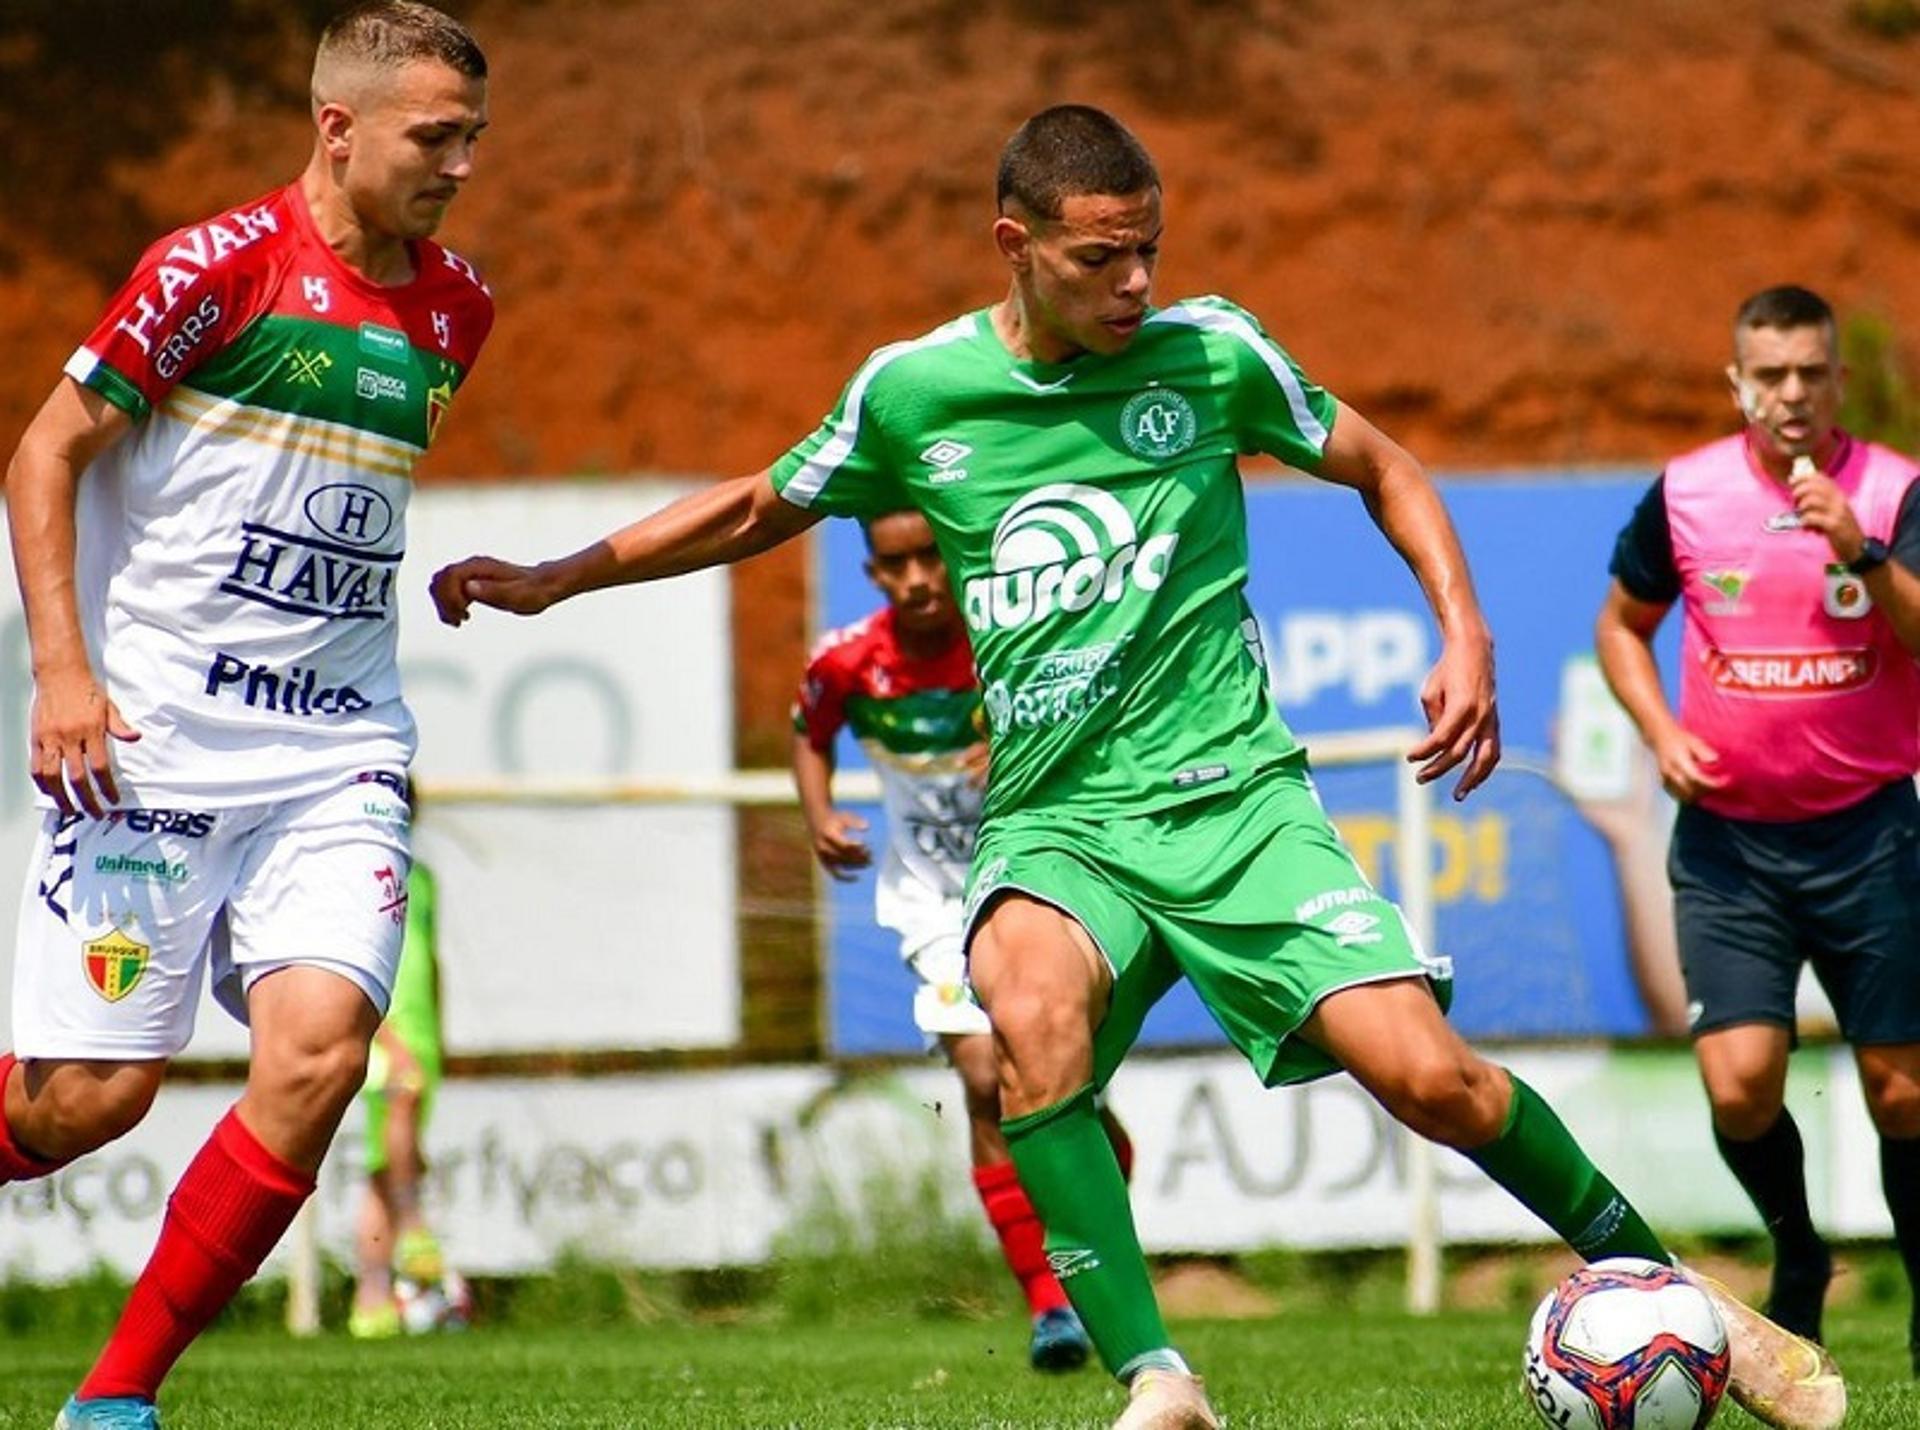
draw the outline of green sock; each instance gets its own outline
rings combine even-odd
[[[1635,1256],[1665,1262],[1671,1259],[1656,1235],[1604,1174],[1596,1168],[1549,1105],[1523,1081],[1510,1073],[1513,1098],[1505,1127],[1495,1141],[1466,1153],[1480,1168],[1537,1215],[1583,1257],[1591,1261],[1613,1256]]]
[[[1134,1227],[1126,1186],[1088,1086],[1061,1103],[1002,1123],[1019,1177],[1046,1230],[1045,1243],[1051,1265],[1109,1371],[1123,1380],[1149,1366],[1185,1371],[1185,1362],[1171,1349]]]

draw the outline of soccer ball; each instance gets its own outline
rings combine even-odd
[[[1730,1356],[1726,1328],[1706,1294],[1670,1267],[1650,1260],[1624,1257],[1600,1260],[1572,1274],[1543,1300],[1532,1318],[1524,1359],[1523,1388],[1543,1421],[1557,1430],[1701,1430],[1713,1417],[1728,1383]]]
[[[447,1269],[438,1283],[421,1283],[403,1277],[396,1279],[394,1290],[403,1328],[412,1336],[441,1331],[464,1329],[471,1319],[471,1294],[465,1280],[456,1272]]]

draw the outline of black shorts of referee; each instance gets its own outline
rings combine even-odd
[[[1920,802],[1913,781],[1904,778],[1841,810],[1795,822],[1736,820],[1687,804],[1678,813],[1668,861],[1693,1036],[1748,1022],[1795,1026],[1795,993],[1802,965],[1809,962],[1836,1011],[1842,1036],[1853,1045],[1920,1043]]]

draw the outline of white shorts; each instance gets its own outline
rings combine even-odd
[[[901,957],[919,981],[912,1008],[916,1025],[931,1041],[941,1036],[991,1033],[989,1018],[975,1000],[967,978],[962,899],[932,888],[890,857],[882,867],[876,890],[876,921],[901,936]]]
[[[129,808],[99,820],[47,812],[25,882],[16,944],[13,996],[13,1051],[22,1058],[144,1059],[174,1056],[191,1038],[203,967],[208,964],[217,1001],[244,1024],[246,990],[264,974],[291,965],[326,967],[355,983],[385,1012],[404,934],[410,815],[401,774],[366,772],[331,790],[290,801],[205,811]]]

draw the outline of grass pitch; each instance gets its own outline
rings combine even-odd
[[[1010,1318],[985,1321],[866,1321],[837,1325],[665,1325],[583,1329],[479,1328],[461,1335],[363,1346],[335,1333],[302,1343],[262,1331],[217,1331],[190,1352],[162,1398],[168,1430],[374,1427],[428,1430],[510,1427],[643,1427],[647,1430],[824,1427],[1026,1430],[1031,1427],[1105,1427],[1121,1407],[1121,1391],[1096,1371],[1045,1379],[1024,1367],[1024,1322]],[[1510,1312],[1454,1313],[1429,1322],[1394,1314],[1327,1312],[1254,1321],[1178,1323],[1176,1337],[1204,1374],[1233,1430],[1537,1430],[1517,1385],[1525,1316]],[[1854,1390],[1849,1430],[1907,1430],[1920,1423],[1920,1388],[1908,1378],[1903,1317],[1876,1307],[1833,1314],[1829,1333]],[[93,1338],[38,1331],[0,1339],[0,1427],[44,1430],[94,1353]],[[1718,1430],[1736,1430],[1754,1423],[1729,1404],[1715,1421]]]

